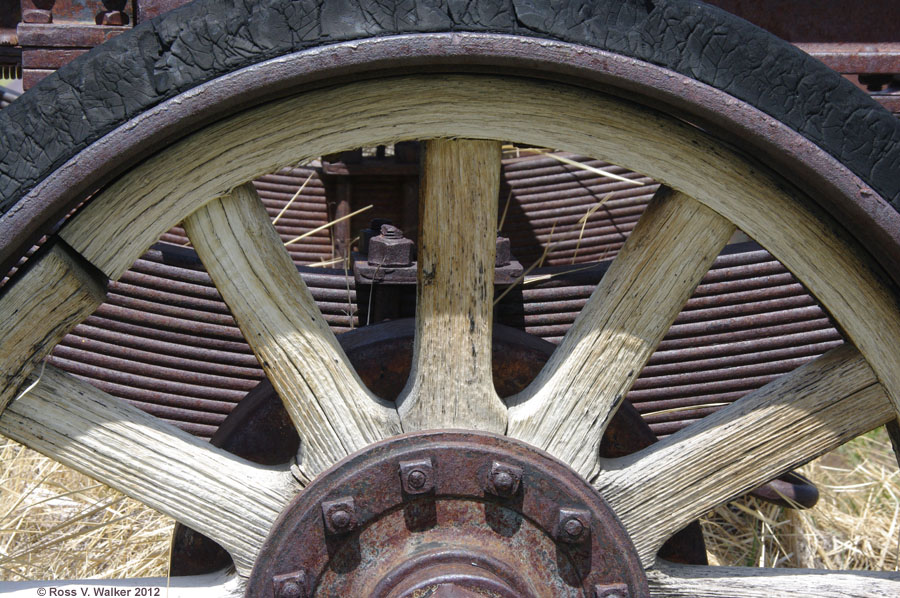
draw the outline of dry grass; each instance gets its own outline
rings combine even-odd
[[[0,438],[0,462],[4,463],[0,485],[0,580],[98,578],[166,576],[172,521],[119,494],[12,441]],[[879,429],[804,467],[802,472],[818,484],[822,497],[818,505],[810,511],[791,511],[747,497],[720,508],[702,519],[712,564],[791,567],[795,566],[840,569],[899,569],[900,563],[898,541],[900,525],[900,474],[885,431]]]
[[[168,551],[173,524],[172,520],[119,493],[14,442],[0,436],[0,580],[107,578],[167,576]]]
[[[854,440],[802,468],[800,472],[816,484],[820,492],[820,501],[813,509],[802,511],[782,508],[748,497],[720,507],[702,519],[711,564],[776,567],[801,567],[838,569],[900,570],[900,472],[886,432],[883,428]]]

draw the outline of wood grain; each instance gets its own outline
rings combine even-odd
[[[492,378],[491,349],[497,216],[500,178],[501,150],[499,141],[431,140],[425,144],[421,186],[416,323],[412,372],[407,385],[398,401],[398,408],[405,431],[438,428],[467,428],[502,433],[506,430],[506,407],[495,392]]]
[[[157,596],[168,598],[239,598],[245,595],[246,584],[244,579],[232,572],[221,571],[213,573],[193,576],[171,577],[115,579],[96,579],[41,581],[26,581],[18,582],[0,581],[0,594],[6,598],[35,598],[37,588],[56,587],[56,596],[102,596],[103,589],[114,588],[120,591],[122,596],[136,597],[140,595]]]
[[[657,551],[664,541],[691,521],[715,507],[892,419],[897,414],[871,369],[855,348],[844,344],[719,411],[643,450],[623,458],[605,461],[595,485],[612,507],[630,535],[645,566],[652,566]]]
[[[26,267],[3,291],[0,301],[0,415],[6,406],[21,390],[25,380],[35,367],[70,330],[92,313],[105,299],[107,280],[62,242],[52,241],[32,257]]]
[[[519,395],[509,399],[510,411],[509,434],[545,450],[567,463],[589,480],[597,473],[600,441],[606,426],[649,358],[695,288],[734,231],[733,225],[701,204],[680,193],[661,187],[642,216],[634,230],[558,348],[534,382]]]
[[[651,597],[656,598],[885,598],[900,596],[900,572],[842,571],[826,571],[810,569],[771,569],[767,568],[691,566],[666,563],[661,563],[658,567],[647,572]]]
[[[11,403],[0,420],[1,433],[122,492],[200,532],[223,546],[232,556],[239,574],[248,575],[273,522],[298,488],[287,470],[258,466],[217,448],[131,406],[51,366],[47,366],[37,384],[28,392]]]
[[[198,132],[136,167],[102,192],[61,230],[62,237],[114,280],[157,238],[203,203],[252,178],[298,160],[351,148],[409,139],[452,137],[512,140],[591,156],[643,173],[700,201],[738,226],[767,249],[799,278],[839,323],[872,366],[900,411],[900,352],[894,350],[900,338],[900,312],[863,249],[840,234],[842,228],[798,190],[762,166],[692,126],[626,101],[562,84],[497,76],[438,75],[401,77],[356,83],[313,91],[248,110]]]
[[[368,391],[351,366],[284,247],[252,185],[248,183],[236,188],[228,195],[210,202],[185,219],[184,227],[194,247],[269,379],[281,398],[301,438],[301,470],[311,478],[345,456],[372,443],[400,432],[399,420],[393,404],[381,400]]]

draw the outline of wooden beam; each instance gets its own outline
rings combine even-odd
[[[0,295],[0,415],[11,400],[20,392],[27,377],[35,367],[70,330],[96,310],[105,298],[107,281],[102,275],[63,242],[56,240],[50,242],[30,259],[23,271],[18,273]]]
[[[185,219],[184,227],[194,247],[269,379],[281,398],[300,436],[302,444],[301,469],[311,478],[345,456],[372,443],[400,432],[399,420],[394,406],[370,393],[349,363],[287,252],[252,184],[248,183],[236,188],[228,195],[210,202]]]
[[[501,156],[501,142],[490,141],[441,139],[425,142],[421,191],[416,324],[412,372],[406,387],[398,400],[398,408],[405,431],[435,428],[471,428],[501,433],[506,430],[506,408],[492,386],[491,348],[497,215]]]
[[[727,407],[637,453],[605,462],[595,485],[609,503],[629,533],[645,565],[652,566],[657,550],[670,536],[707,511],[888,421],[896,416],[893,406],[871,369],[855,348],[845,344],[754,392]]]
[[[33,388],[10,404],[0,420],[0,433],[114,488],[146,505],[158,510],[214,540],[230,553],[240,574],[248,575],[272,524],[299,487],[287,469],[268,468],[248,462],[174,427],[51,366],[47,366]]]
[[[667,563],[661,563],[658,567],[647,572],[651,597],[656,598],[787,598],[883,598],[900,596],[900,572],[846,571],[831,571],[808,569],[692,566]]]
[[[605,428],[647,361],[694,290],[734,231],[733,225],[711,210],[683,194],[661,187],[570,330],[535,381],[519,395],[509,399],[510,411],[509,434],[545,450],[569,464],[584,477],[590,479],[598,472],[599,446]]]

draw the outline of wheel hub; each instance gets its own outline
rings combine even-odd
[[[628,596],[635,598],[650,596],[639,558],[627,534],[603,498],[571,469],[543,452],[518,441],[481,432],[433,431],[399,436],[371,446],[323,473],[285,509],[265,544],[248,582],[247,598],[312,598],[359,596],[378,598],[418,598],[422,596],[513,598]]]

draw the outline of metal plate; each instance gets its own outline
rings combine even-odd
[[[600,495],[574,472],[545,453],[520,442],[490,434],[459,431],[434,431],[399,436],[373,445],[329,469],[290,504],[276,522],[250,577],[247,598],[272,597],[274,576],[301,571],[309,583],[310,595],[318,598],[356,596],[401,598],[444,584],[499,597],[543,598],[592,596],[596,585],[625,584],[633,598],[650,596],[647,582],[630,538]],[[433,489],[423,494],[405,493],[400,463],[430,461],[433,466]],[[502,462],[523,471],[519,490],[510,497],[499,497],[490,490],[490,473],[494,462]],[[331,514],[335,501],[352,509],[353,531],[334,532],[323,514],[323,502]]]

